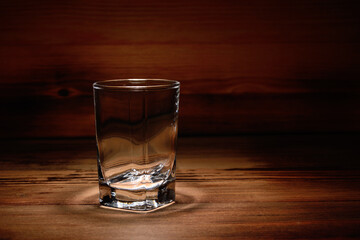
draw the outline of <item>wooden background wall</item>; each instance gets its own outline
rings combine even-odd
[[[360,130],[360,8],[357,1],[325,0],[273,1],[266,0],[212,1],[121,1],[75,0],[47,1],[6,0],[0,2],[0,113],[0,137],[66,137],[94,135],[94,121],[91,83],[98,80],[118,78],[165,78],[181,80],[180,135],[215,134],[313,132],[354,132]]]

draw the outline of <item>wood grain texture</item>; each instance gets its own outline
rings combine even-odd
[[[356,1],[262,1],[187,1],[175,2],[153,1],[109,1],[105,3],[96,0],[86,1],[30,1],[17,0],[0,2],[0,96],[2,117],[0,124],[10,127],[0,129],[0,137],[66,137],[94,135],[91,83],[98,80],[121,78],[167,78],[181,81],[181,121],[180,135],[211,135],[272,132],[337,132],[360,131],[358,108],[360,88],[359,81],[360,26],[359,5]]]
[[[273,94],[217,95],[181,95],[179,123],[180,135],[213,135],[252,133],[323,132],[343,132],[360,131],[360,109],[356,107],[360,101],[360,94],[340,94],[308,94],[304,95],[300,94],[280,95]],[[51,97],[20,97],[3,99],[8,103],[0,106],[0,110],[7,115],[0,119],[0,124],[10,128],[1,128],[0,132],[2,137],[12,138],[23,137],[66,137],[93,136],[95,132],[93,101],[90,95],[89,96]]]
[[[95,142],[87,139],[67,140],[7,140],[0,143],[4,147],[0,160],[0,235],[2,239],[62,239],[66,238],[87,239],[98,239],[108,237],[119,239],[297,239],[359,239],[360,211],[360,164],[357,160],[359,151],[357,145],[359,135],[338,135],[303,135],[255,136],[211,138],[180,138],[179,143],[176,194],[177,203],[169,207],[150,214],[133,214],[99,208],[97,196],[98,192],[97,181]]]

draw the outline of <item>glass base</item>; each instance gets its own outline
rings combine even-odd
[[[175,203],[175,181],[162,185],[157,188],[149,190],[131,190],[117,189],[106,184],[99,184],[100,196],[99,198],[101,206],[108,208],[133,212],[149,212],[157,210],[168,206]]]

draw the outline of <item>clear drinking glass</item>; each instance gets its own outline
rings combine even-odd
[[[93,84],[96,122],[96,132],[98,156],[98,167],[100,203],[103,206],[133,211],[151,211],[175,202],[175,180],[177,133],[180,83],[176,81],[155,79],[120,79],[97,82]]]

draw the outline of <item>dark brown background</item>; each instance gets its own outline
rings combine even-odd
[[[118,78],[165,78],[181,80],[180,135],[217,135],[247,133],[354,132],[360,131],[360,85],[359,81],[360,69],[360,8],[356,1],[316,1],[312,0],[290,1],[129,1],[108,2],[92,0],[82,1],[32,1],[17,0],[0,2],[0,45],[1,127],[0,134],[1,138],[36,137],[82,137],[95,135],[91,83],[98,80]]]

